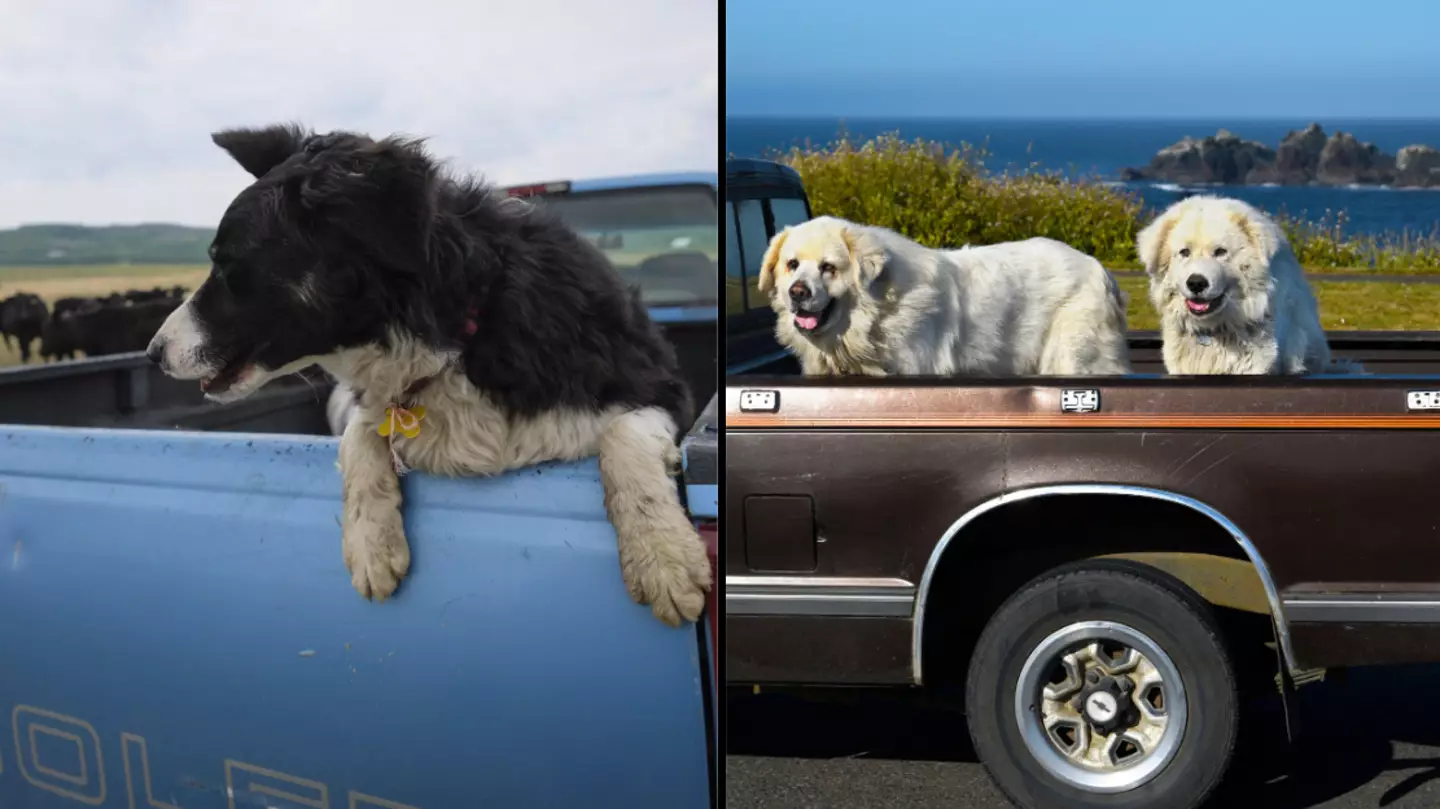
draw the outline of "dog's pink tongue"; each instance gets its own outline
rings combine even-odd
[[[817,327],[819,319],[817,315],[803,314],[798,314],[795,319],[797,324],[806,329],[813,329]]]
[[[1211,305],[1211,302],[1187,300],[1186,302],[1188,307],[1192,312],[1201,313],[1207,312]]]

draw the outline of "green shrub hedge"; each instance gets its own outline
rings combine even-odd
[[[1133,240],[1150,216],[1135,195],[1122,188],[1074,178],[1033,165],[1018,173],[987,171],[985,150],[966,145],[955,147],[921,139],[906,141],[894,133],[858,143],[843,135],[828,145],[797,148],[770,156],[800,172],[816,215],[831,215],[895,230],[934,248],[984,244],[1043,236],[1066,242],[1114,268],[1139,267]],[[1284,229],[1301,263],[1309,270],[1399,274],[1440,272],[1440,240],[1403,233],[1377,235],[1345,235],[1346,216],[1342,211],[1311,222],[1281,212],[1272,212]]]

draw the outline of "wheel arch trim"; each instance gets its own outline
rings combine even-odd
[[[1215,508],[1197,499],[1165,490],[1140,486],[1112,484],[1058,484],[1009,491],[978,504],[960,517],[944,533],[929,557],[917,590],[912,623],[912,674],[915,685],[923,684],[922,658],[926,607],[935,572],[951,543],[969,525],[987,513],[1011,504],[1037,498],[1070,495],[1100,495],[1134,497],[1163,501],[1188,508],[1209,519],[1232,537],[1252,563],[1265,591],[1285,667],[1293,674],[1296,670],[1295,658],[1279,592],[1263,558],[1249,537],[1232,521]]]

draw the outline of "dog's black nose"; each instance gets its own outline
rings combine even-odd
[[[1206,290],[1209,286],[1209,282],[1203,275],[1197,274],[1193,274],[1187,278],[1185,283],[1188,290],[1194,294],[1198,294]]]
[[[163,358],[163,352],[164,348],[163,341],[157,340],[152,340],[146,350],[146,357],[153,363],[159,365]]]
[[[803,283],[797,282],[791,286],[789,292],[790,296],[794,301],[801,302],[808,300],[811,296],[809,288]]]

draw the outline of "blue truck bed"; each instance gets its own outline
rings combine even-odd
[[[356,595],[341,559],[336,440],[305,436],[0,425],[0,718],[0,807],[328,807],[704,807],[712,804],[706,633],[665,627],[625,594],[595,462],[546,465],[491,479],[404,478],[405,518],[413,549],[412,573],[395,597],[379,605]]]

